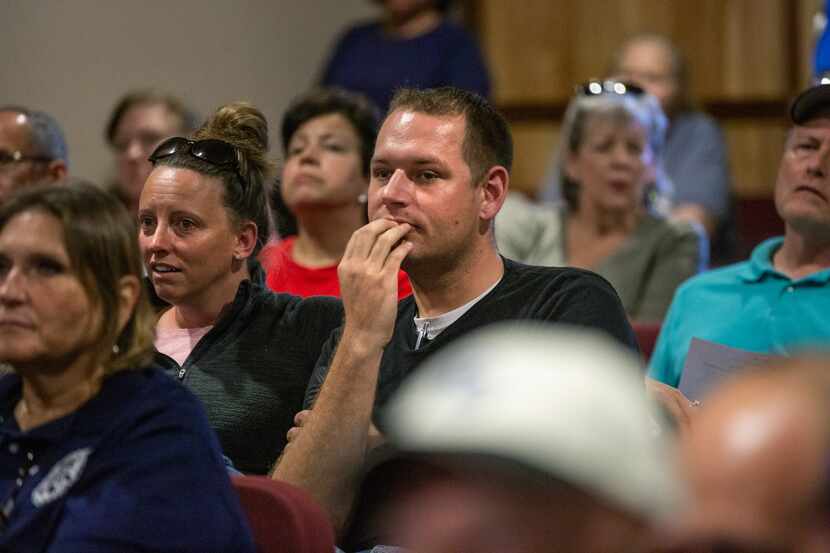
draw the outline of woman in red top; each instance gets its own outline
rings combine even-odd
[[[281,128],[285,160],[280,186],[276,189],[273,200],[276,205],[278,228],[283,239],[267,246],[259,256],[267,274],[267,286],[276,292],[286,292],[305,297],[315,295],[340,295],[337,267],[351,234],[367,222],[366,208],[369,166],[373,152],[378,123],[377,111],[364,97],[338,89],[316,89],[297,98],[284,115]],[[399,273],[399,298],[405,297],[412,292],[406,273]]]

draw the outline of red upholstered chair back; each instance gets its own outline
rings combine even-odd
[[[235,476],[231,479],[237,491],[259,552],[264,553],[332,553],[334,549],[334,532],[328,517],[306,492],[286,483],[259,476]]]
[[[742,260],[749,256],[753,248],[767,238],[784,234],[784,224],[777,212],[773,198],[743,198],[738,200],[736,204],[736,215],[738,231],[739,259]]]
[[[649,361],[654,349],[656,341],[661,329],[661,323],[657,323],[651,322],[647,323],[639,322],[632,322],[632,327],[635,333],[643,358],[646,363]]]

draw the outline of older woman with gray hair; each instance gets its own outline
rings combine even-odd
[[[635,85],[615,81],[592,81],[579,86],[566,112],[563,124],[557,167],[563,198],[561,203],[536,205],[517,195],[509,196],[497,220],[496,235],[500,250],[506,257],[537,265],[569,265],[593,270],[608,279],[616,289],[630,318],[643,321],[658,321],[664,316],[676,287],[706,265],[706,243],[701,232],[690,224],[670,221],[662,217],[668,210],[671,185],[662,169],[660,155],[665,141],[666,119],[656,99]]]

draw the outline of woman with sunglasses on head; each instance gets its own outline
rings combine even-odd
[[[732,262],[737,252],[734,205],[731,196],[731,177],[727,145],[722,130],[715,119],[700,110],[692,96],[691,68],[683,52],[669,37],[651,32],[633,34],[617,47],[611,49],[608,70],[609,77],[638,85],[657,99],[669,121],[661,157],[665,170],[672,182],[672,202],[670,218],[698,223],[705,229],[710,239],[710,259],[718,265]],[[552,166],[539,191],[539,197],[548,201],[562,199],[556,172]]]
[[[285,159],[281,181],[272,194],[281,241],[266,246],[260,257],[266,270],[268,287],[277,292],[286,292],[300,296],[325,295],[341,296],[337,268],[352,233],[368,222],[367,201],[369,166],[373,153],[378,124],[377,110],[361,95],[334,88],[330,89],[321,88],[312,90],[295,99],[284,115],[282,121],[282,140]],[[400,271],[398,281],[399,298],[411,295],[411,287],[405,272]]]
[[[705,238],[688,223],[669,221],[662,216],[667,209],[666,191],[670,186],[661,167],[660,156],[665,137],[666,120],[656,99],[634,85],[613,81],[593,81],[581,86],[567,108],[562,128],[557,168],[564,199],[563,203],[536,205],[515,195],[509,197],[497,219],[496,234],[502,255],[524,262],[541,265],[569,265],[591,269],[608,279],[617,291],[630,318],[642,321],[660,321],[664,316],[676,287],[706,265]]]
[[[151,368],[154,316],[142,284],[141,263],[132,220],[116,198],[90,184],[27,189],[0,206],[0,360],[15,371],[0,378],[0,551],[28,552],[252,552],[254,548],[235,493],[228,478],[218,444],[199,401],[157,369]]]
[[[305,388],[323,342],[343,318],[339,301],[331,298],[300,298],[265,290],[262,271],[255,259],[269,233],[268,208],[263,187],[272,165],[265,159],[268,146],[267,122],[261,112],[246,103],[224,105],[189,139],[174,137],[162,142],[150,157],[154,167],[144,186],[139,203],[139,242],[150,281],[156,294],[170,306],[161,314],[156,327],[157,360],[201,399],[224,450],[240,471],[265,475],[282,450],[295,413],[301,408]]]

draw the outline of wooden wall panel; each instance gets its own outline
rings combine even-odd
[[[526,0],[519,2],[507,2],[503,0],[479,0],[480,39],[493,71],[496,101],[502,103],[541,102],[563,102],[570,96],[574,84],[606,73],[611,54],[624,38],[635,33],[648,31],[661,32],[673,38],[690,59],[693,90],[700,99],[763,99],[776,98],[790,91],[792,49],[790,45],[792,4],[789,0]]]
[[[783,145],[789,125],[783,119],[779,121],[764,122],[742,121],[728,121],[723,125],[729,150],[733,179],[732,185],[735,196],[741,198],[763,198],[772,196],[779,164],[783,151]]]
[[[724,19],[721,34],[723,38],[722,65],[721,69],[722,85],[705,92],[714,96],[724,98],[775,98],[787,94],[790,88],[790,52],[788,20],[788,12],[792,7],[789,0],[731,0],[724,3]],[[706,60],[694,59],[695,67],[704,64]]]
[[[564,25],[565,19],[556,2],[526,2],[517,10],[512,2],[492,2],[484,0],[481,4],[478,17],[482,27],[479,31],[479,37],[488,60],[495,85],[495,96],[498,102],[523,101],[544,101],[561,97],[561,88],[556,87],[563,75],[569,75],[570,70],[562,53],[568,46],[567,38],[560,30]]]
[[[511,190],[520,191],[531,197],[535,196],[538,188],[552,162],[552,157],[558,145],[559,125],[550,122],[546,123],[529,123],[513,124],[512,129],[515,151],[513,169],[511,173]]]
[[[739,198],[769,197],[772,193],[787,126],[784,113],[786,103],[809,82],[814,41],[813,15],[822,9],[824,0],[522,0],[514,3],[501,0],[467,0],[475,9],[477,31],[494,76],[496,102],[511,117],[516,143],[516,160],[512,186],[533,195],[547,170],[558,139],[558,122],[575,84],[593,77],[605,76],[611,53],[623,39],[635,33],[651,31],[666,34],[684,51],[690,62],[692,95],[721,119],[730,149],[734,191]]]

